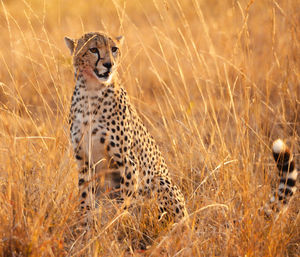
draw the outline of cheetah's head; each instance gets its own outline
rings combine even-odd
[[[114,40],[104,34],[95,32],[85,34],[80,38],[76,40],[73,40],[65,36],[65,41],[73,57],[73,62],[77,75],[82,74],[87,81],[91,82],[110,83],[111,80],[116,69],[118,60],[120,56],[119,46],[122,40],[122,37],[118,37]]]

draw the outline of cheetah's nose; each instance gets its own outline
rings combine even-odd
[[[102,65],[108,69],[108,70],[112,67],[112,63],[110,62],[106,63],[105,63]]]

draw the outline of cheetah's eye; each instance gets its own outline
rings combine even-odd
[[[115,46],[111,48],[111,51],[114,53],[118,51],[118,47],[115,47]]]
[[[89,51],[93,53],[98,53],[98,49],[96,48],[90,48]]]

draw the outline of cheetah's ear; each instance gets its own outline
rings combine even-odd
[[[120,36],[119,36],[115,38],[118,44],[121,45],[122,45],[123,41],[124,41],[124,37],[122,35]]]
[[[70,51],[70,52],[72,56],[74,51],[75,45],[75,41],[67,37],[64,38],[66,44]]]

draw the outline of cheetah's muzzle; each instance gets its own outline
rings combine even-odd
[[[109,70],[102,74],[101,75],[95,67],[94,71],[98,78],[103,78],[107,79],[109,76],[111,72],[109,71],[111,70]]]

